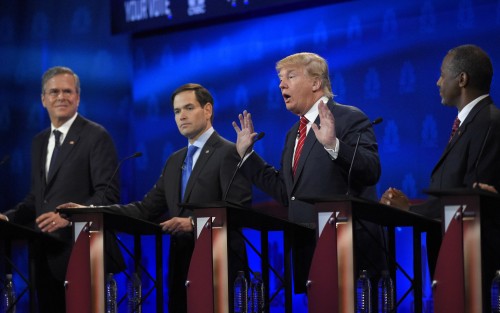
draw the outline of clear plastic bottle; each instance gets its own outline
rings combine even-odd
[[[264,306],[264,285],[262,279],[261,272],[254,272],[255,277],[251,280],[250,289],[250,313],[259,313],[263,312]]]
[[[491,288],[491,312],[497,313],[498,312],[500,313],[500,270],[497,270],[496,274],[492,281]]]
[[[106,278],[105,293],[106,291],[105,300],[105,312],[108,313],[117,313],[117,283],[114,277],[113,273],[108,273]]]
[[[137,273],[133,273],[130,277],[127,285],[128,307],[128,313],[142,313],[142,307],[141,303],[142,299],[142,284],[139,276]]]
[[[371,283],[369,279],[368,274],[366,270],[362,270],[356,283],[356,292],[357,296],[356,307],[356,313],[372,313],[371,306],[371,296],[372,292],[371,287]]]
[[[12,274],[7,274],[4,288],[2,290],[2,300],[1,298],[2,303],[0,305],[0,312],[3,313],[15,313],[16,311],[16,298],[15,287],[12,278]]]
[[[394,285],[392,280],[389,274],[389,271],[384,270],[378,283],[378,313],[386,313],[393,312],[394,308]]]
[[[248,313],[248,301],[247,303],[248,295],[248,284],[243,271],[239,271],[234,283],[234,313]]]

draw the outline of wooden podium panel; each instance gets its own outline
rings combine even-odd
[[[457,189],[453,190],[428,191],[429,194],[439,197],[443,208],[442,220],[443,238],[438,257],[433,285],[434,301],[434,311],[439,313],[454,312],[489,312],[490,304],[487,300],[489,296],[489,276],[485,282],[485,271],[482,247],[483,247],[483,240],[487,240],[484,225],[488,220],[494,220],[498,223],[500,219],[500,196],[485,191],[472,189]]]
[[[327,220],[322,229],[318,231],[319,235],[316,245],[316,251],[318,252],[313,255],[312,264],[321,264],[322,260],[331,260],[332,264],[328,266],[311,266],[309,273],[309,279],[307,283],[308,293],[308,307],[310,312],[325,313],[337,312],[339,305],[339,296],[338,279],[337,244],[337,220],[335,214],[328,214],[318,217],[321,219],[326,218]]]
[[[292,231],[296,235],[300,236],[302,232],[310,234],[314,230],[250,209],[223,202],[207,204],[191,204],[187,205],[194,213],[196,235],[195,248],[193,254],[188,275],[188,313],[225,313],[232,312],[232,303],[229,303],[233,290],[232,286],[233,282],[228,282],[228,239],[234,229],[249,228],[261,231],[263,275],[265,290],[269,292],[269,285],[267,271],[269,265],[267,261],[267,231],[284,231],[284,271],[283,286],[285,294],[285,312],[292,313],[292,285],[290,259],[291,255],[291,245],[289,241]],[[207,295],[202,295],[197,290],[203,284],[203,291]],[[264,312],[269,312],[269,305],[267,305]]]
[[[136,236],[147,235],[155,235],[156,241],[156,264],[162,264],[162,251],[161,238],[163,234],[159,225],[138,219],[115,213],[113,208],[104,206],[102,207],[90,207],[74,209],[58,209],[60,213],[66,215],[73,222],[74,236],[77,240],[73,248],[66,277],[66,303],[88,303],[92,313],[103,313],[105,309],[105,265],[104,257],[105,253],[104,236],[104,231],[122,232]],[[156,312],[163,312],[163,275],[161,266],[157,266],[155,286],[157,291],[156,300]],[[88,306],[67,305],[67,313],[81,313]],[[82,285],[78,280],[83,279]],[[136,253],[140,253],[137,248]]]
[[[348,196],[341,196],[330,199],[309,199],[304,201],[315,203],[317,212],[317,235],[318,239],[311,266],[308,285],[309,313],[337,312],[348,313],[355,311],[355,268],[354,243],[355,233],[353,229],[353,222],[358,219],[371,222],[388,228],[394,239],[394,227],[401,226],[409,226],[413,227],[414,244],[413,249],[414,276],[412,280],[414,296],[414,312],[422,312],[422,282],[420,240],[421,233],[433,227],[438,227],[439,222],[431,220],[417,214],[387,206],[380,203]],[[332,248],[334,251],[324,251]]]
[[[194,250],[191,260],[187,283],[186,281],[187,295],[187,299],[197,299],[194,301],[188,301],[187,312],[214,312],[215,308],[214,297],[214,288],[207,288],[207,286],[212,286],[214,282],[213,269],[212,240],[212,224],[210,219],[207,219],[206,223],[197,223],[201,226],[198,233],[197,244],[199,248]]]

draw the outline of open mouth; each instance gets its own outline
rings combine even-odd
[[[290,95],[286,94],[282,94],[283,98],[284,98],[285,102],[289,102],[287,101],[292,97]]]

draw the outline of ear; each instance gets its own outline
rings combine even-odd
[[[468,74],[464,72],[461,72],[458,77],[459,85],[461,87],[466,87],[468,85],[469,79],[470,78]]]
[[[207,102],[203,108],[205,115],[205,117],[209,120],[210,120],[213,114],[213,105],[209,102]]]
[[[44,94],[42,93],[41,97],[41,101],[44,108],[46,108],[46,106],[44,102],[45,98]]]
[[[315,92],[321,89],[322,85],[322,83],[320,79],[318,78],[314,78],[313,81],[312,90]]]

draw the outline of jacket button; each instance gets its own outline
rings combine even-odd
[[[291,199],[293,202],[295,200],[295,196],[292,196]]]

